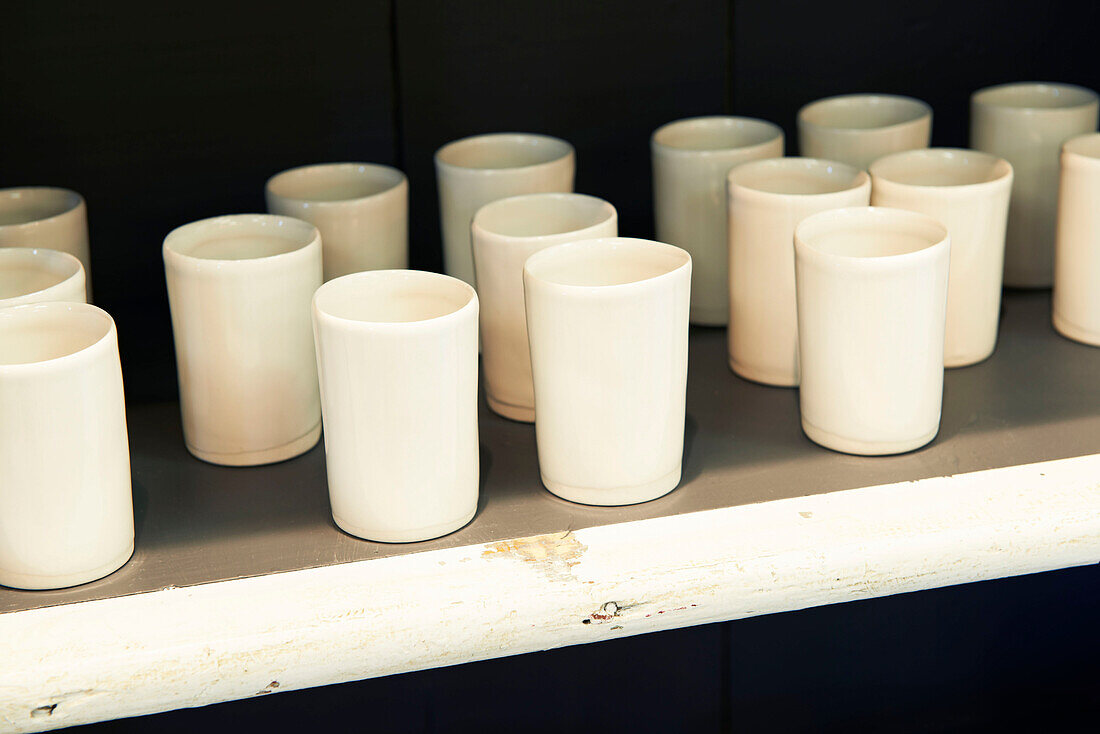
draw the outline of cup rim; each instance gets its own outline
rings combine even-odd
[[[809,198],[835,196],[870,186],[870,178],[865,170],[849,164],[826,159],[797,156],[788,156],[750,161],[733,167],[727,176],[727,181],[730,198],[736,190],[740,196],[761,197],[771,199],[777,197],[805,200]],[[833,167],[851,176],[851,182],[844,187],[822,192],[779,192],[752,185],[742,180],[747,176],[760,170],[777,169],[783,171],[790,169],[795,170],[821,166]]]
[[[523,272],[525,279],[530,278],[562,291],[571,292],[606,293],[639,288],[673,278],[686,269],[690,269],[692,262],[690,254],[686,251],[673,245],[643,238],[619,237],[604,237],[568,242],[550,246],[531,255],[524,263]],[[648,248],[659,247],[661,252],[672,255],[680,261],[674,267],[652,276],[623,283],[588,285],[579,285],[562,282],[548,278],[538,273],[538,269],[544,266],[544,262],[567,256],[581,250],[613,250],[619,246],[627,246],[633,248]]]
[[[273,175],[266,181],[264,189],[266,193],[283,200],[313,207],[331,207],[352,204],[384,196],[408,183],[406,174],[397,168],[383,164],[360,162],[333,162],[302,165],[283,170]],[[280,186],[293,185],[292,180],[312,172],[337,173],[335,172],[353,171],[361,173],[372,172],[387,176],[384,188],[369,194],[337,199],[321,199],[304,196],[299,193],[281,193],[275,189]]]
[[[16,198],[25,192],[51,192],[66,197],[66,204],[64,209],[49,216],[22,222],[15,222],[7,224],[0,224],[0,229],[14,228],[32,226],[58,219],[78,210],[85,205],[85,200],[80,193],[68,188],[51,186],[20,186],[16,187],[0,188],[0,200]]]
[[[866,134],[872,132],[887,131],[916,124],[931,118],[933,111],[929,103],[911,96],[885,93],[848,93],[825,97],[810,102],[802,106],[797,113],[797,120],[800,125],[812,128],[845,134]],[[870,127],[858,127],[831,125],[812,120],[808,115],[821,108],[856,102],[880,104],[884,101],[909,107],[912,112],[911,116],[892,124]]]
[[[421,329],[444,325],[448,322],[462,318],[471,311],[477,312],[479,305],[478,296],[473,287],[460,279],[440,273],[408,269],[367,270],[344,275],[325,282],[315,291],[311,301],[311,310],[316,319],[343,325],[350,328],[368,331]],[[461,305],[445,313],[423,319],[404,321],[383,321],[359,319],[342,316],[325,308],[324,301],[340,291],[353,287],[361,281],[403,279],[407,281],[414,279],[422,283],[434,283],[466,298]]]
[[[931,147],[896,152],[884,156],[872,162],[868,169],[874,186],[883,183],[893,186],[925,190],[970,190],[1000,186],[1013,177],[1015,171],[1008,159],[985,152],[966,148]],[[996,176],[985,180],[938,184],[916,183],[899,179],[896,172],[890,170],[892,166],[904,165],[907,159],[920,158],[939,161],[964,159],[982,161],[991,166]],[[971,165],[965,162],[963,167]]]
[[[816,213],[802,220],[794,229],[794,243],[797,254],[834,265],[874,269],[902,266],[912,261],[935,256],[940,249],[948,247],[949,234],[945,225],[928,215],[908,210],[891,207],[870,206],[831,209]],[[840,229],[845,222],[853,223],[877,220],[885,222],[890,220],[893,224],[904,223],[911,228],[923,228],[929,243],[911,251],[890,255],[844,255],[819,248],[811,241],[811,237],[833,229]]]
[[[1011,110],[1024,114],[1057,114],[1097,105],[1100,97],[1095,91],[1083,86],[1069,83],[1036,81],[1027,82],[1011,82],[987,86],[972,92],[970,99],[972,105],[985,107],[990,109]],[[1053,90],[1055,95],[1065,92],[1073,93],[1074,98],[1070,103],[1051,106],[1005,104],[997,99],[1013,92],[1033,91],[1038,92],[1044,90]]]
[[[6,297],[0,296],[0,308],[13,307],[18,304],[4,305],[8,301],[20,301],[25,298],[42,294],[58,289],[79,276],[83,281],[84,277],[83,266],[79,259],[67,252],[41,247],[27,247],[13,246],[9,247],[0,247],[0,269],[7,258],[23,258],[23,261],[34,266],[43,266],[52,274],[58,274],[58,270],[63,270],[61,279],[46,287],[18,295]],[[53,299],[38,299],[48,301]]]
[[[1062,147],[1062,155],[1072,156],[1095,165],[1100,165],[1100,132],[1092,132],[1075,136],[1066,141]]]
[[[652,150],[671,155],[694,156],[709,156],[725,154],[733,151],[744,152],[765,148],[778,140],[783,141],[784,133],[780,126],[770,121],[746,116],[722,115],[704,115],[673,120],[660,126],[651,133],[650,139]],[[754,128],[761,133],[769,133],[768,137],[744,145],[702,148],[688,148],[672,145],[661,139],[671,132],[683,127],[718,127],[722,128],[739,127],[745,129]]]
[[[163,256],[167,262],[189,263],[198,266],[211,266],[221,270],[244,267],[264,263],[274,263],[297,256],[315,246],[320,247],[320,232],[314,225],[298,218],[269,214],[229,214],[202,219],[179,226],[169,232],[163,243]],[[293,249],[273,254],[257,257],[234,259],[207,258],[193,255],[179,249],[178,241],[189,236],[196,237],[204,230],[221,230],[227,227],[248,226],[246,225],[283,227],[292,228],[302,234]]]
[[[574,234],[582,234],[587,231],[617,220],[618,214],[616,208],[609,202],[601,198],[585,194],[569,192],[541,192],[507,197],[489,202],[478,209],[471,222],[472,229],[498,238],[531,242],[537,242]],[[602,218],[580,228],[538,235],[519,235],[502,232],[486,226],[484,219],[500,210],[531,201],[583,201],[594,205]]]
[[[435,164],[439,168],[461,171],[474,175],[497,175],[510,172],[528,171],[542,167],[549,166],[574,156],[575,152],[573,145],[564,139],[540,133],[506,132],[494,132],[467,136],[450,141],[437,149],[433,157]],[[544,144],[556,149],[557,153],[550,158],[521,166],[499,167],[475,167],[460,165],[445,159],[455,151],[476,142],[486,140],[515,143],[536,142]]]
[[[0,307],[0,321],[15,318],[28,318],[26,314],[37,312],[65,311],[81,313],[86,317],[99,319],[104,326],[103,332],[90,343],[75,350],[47,359],[9,364],[0,363],[0,374],[37,370],[44,366],[62,366],[67,362],[75,361],[88,352],[97,348],[112,337],[117,332],[113,318],[104,310],[91,304],[75,302],[52,301],[24,304],[7,307]]]

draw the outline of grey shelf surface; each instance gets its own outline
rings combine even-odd
[[[999,343],[993,357],[978,365],[946,371],[942,421],[938,438],[921,450],[893,457],[859,457],[833,453],[810,442],[800,430],[797,390],[762,386],[736,377],[728,370],[724,329],[693,329],[691,337],[684,472],[681,484],[672,494],[650,503],[620,508],[595,508],[567,503],[544,490],[539,479],[533,426],[501,419],[482,405],[480,423],[482,490],[478,514],[468,526],[444,538],[415,544],[381,544],[356,539],[338,530],[329,515],[323,445],[288,462],[256,468],[227,468],[207,464],[190,456],[184,447],[176,403],[131,405],[128,410],[137,537],[135,554],[128,564],[106,579],[65,590],[29,592],[0,588],[0,613],[72,603],[457,546],[482,544],[515,538],[841,490],[1100,453],[1100,350],[1063,339],[1050,326],[1050,292],[1005,292]]]

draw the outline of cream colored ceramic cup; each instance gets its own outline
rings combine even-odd
[[[927,215],[876,206],[823,211],[806,219],[795,228],[796,275],[801,367],[800,400],[803,430],[815,443],[840,452],[871,455],[902,453],[931,442],[938,430],[942,403],[944,332],[950,250],[947,228]]]
[[[946,226],[951,239],[950,274],[947,307],[944,359],[946,367],[961,367],[979,362],[990,356],[995,348],[999,319],[1005,238],[1013,170],[1005,159],[972,150],[939,148],[907,151],[883,157],[871,165],[872,205],[910,210],[928,215]]]
[[[86,298],[84,269],[79,260],[70,254],[44,248],[13,248],[0,248],[0,308],[39,302],[62,301],[84,303]]]
[[[470,285],[449,276],[419,271],[391,270],[355,274],[332,280],[317,291],[312,305],[322,397],[329,491],[334,521],[346,532],[365,539],[386,542],[409,542],[438,537],[460,528],[473,518],[478,503],[479,455],[477,404],[478,342],[478,298]]]
[[[16,188],[0,189],[0,246],[47,248],[71,254],[80,260],[85,273],[87,297],[91,296],[90,277],[90,260],[86,205],[82,195],[68,189],[51,187],[22,187]]]
[[[303,166],[282,172],[268,180],[264,189],[269,213],[297,218],[315,225],[322,236],[324,275],[326,281],[346,274],[369,270],[403,268],[408,266],[408,184],[404,173],[389,166],[363,163],[337,163]]]
[[[656,239],[681,247],[691,255],[694,264],[691,291],[691,322],[703,325],[723,325],[727,323],[729,312],[726,178],[731,168],[745,162],[783,155],[784,138],[781,128],[772,123],[751,118],[718,116],[685,119],[666,124],[654,131],[651,141]]]
[[[926,102],[905,96],[880,94],[850,94],[825,98],[808,104],[799,110],[797,118],[800,152],[802,156],[839,161],[865,170],[876,159],[888,154],[905,150],[928,147],[931,137],[932,109]]]
[[[134,547],[134,524],[123,385],[114,321],[106,312],[85,303],[34,303],[0,310],[0,585],[26,589],[61,588],[89,582],[114,572],[130,558]]]
[[[1071,138],[1064,146],[1061,156],[1061,179],[1059,192],[1053,301],[1053,325],[1064,336],[1088,344],[1100,346],[1100,132]]]
[[[1015,287],[1051,287],[1053,280],[1053,254],[1059,170],[1059,154],[1062,144],[1071,137],[1096,130],[1098,119],[1098,98],[1094,91],[1072,85],[1039,83],[1014,83],[985,88],[974,93],[970,102],[970,144],[972,148],[1007,159],[1013,167],[1014,174],[1007,230],[1003,284]]]
[[[754,381],[777,386],[796,386],[799,382],[797,314],[795,290],[793,233],[796,225],[807,216],[828,209],[868,205],[871,183],[867,173],[846,164],[807,158],[775,158],[743,164],[730,171],[728,178],[729,212],[729,328],[727,334],[729,365],[736,374]]]
[[[565,499],[591,505],[621,505],[648,501],[670,492],[680,481],[684,438],[691,262],[688,252],[673,246],[641,239],[605,238],[560,244],[531,255],[523,269],[536,408],[535,424],[540,474],[546,489]]]
[[[566,141],[545,135],[514,133],[495,133],[459,139],[441,147],[435,154],[435,161],[441,216],[445,272],[476,287],[471,244],[471,222],[474,215],[483,205],[501,198],[530,193],[551,192],[572,192],[575,172],[575,156],[573,147]]]
[[[534,397],[523,291],[523,266],[529,256],[545,248],[568,241],[617,236],[617,212],[610,203],[592,196],[568,193],[544,193],[512,197],[487,204],[476,213],[472,226],[472,243],[481,309],[482,362],[487,402],[496,413],[512,420],[534,422]]]
[[[315,446],[322,428],[310,312],[311,297],[322,281],[321,239],[315,226],[286,216],[245,214],[218,217],[180,226],[166,237],[163,249],[176,352],[184,435],[188,450],[202,460],[224,465],[256,465],[286,460]]]

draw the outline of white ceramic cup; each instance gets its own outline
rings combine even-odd
[[[610,203],[592,196],[568,193],[544,193],[511,197],[490,203],[478,210],[472,225],[472,243],[481,309],[482,361],[487,403],[497,413],[512,420],[534,422],[534,397],[523,291],[523,265],[530,255],[548,247],[570,241],[617,236],[617,212]]]
[[[90,259],[86,204],[82,196],[77,192],[62,188],[50,187],[22,187],[16,188],[0,189],[0,246],[47,248],[71,254],[80,260],[85,273],[87,298],[91,296],[90,277]]]
[[[927,215],[891,208],[865,207],[830,210],[806,218],[794,231],[801,370],[800,401],[803,431],[816,443],[840,452],[871,455],[902,453],[929,443],[938,431],[942,401],[944,332],[950,250],[947,228]]]
[[[868,205],[871,186],[867,173],[852,166],[829,161],[794,157],[769,159],[747,163],[733,169],[728,175],[729,215],[729,324],[727,334],[729,365],[735,373],[747,379],[775,386],[795,386],[799,383],[797,315],[795,289],[793,232],[796,225],[809,215],[829,209]]]
[[[405,268],[408,264],[408,183],[404,173],[389,166],[364,163],[336,163],[304,166],[283,171],[268,180],[264,189],[269,213],[297,218],[315,225],[322,236],[324,276],[325,281],[347,274],[367,270]]]
[[[224,465],[256,465],[286,460],[315,446],[322,428],[310,312],[311,297],[322,281],[321,239],[314,225],[278,215],[245,215],[222,216],[181,226],[166,236],[163,249],[176,352],[184,435],[188,450],[202,460]]]
[[[1100,132],[1076,137],[1065,143],[1061,157],[1061,177],[1058,208],[1053,306],[1053,325],[1064,336],[1088,344],[1100,346]]]
[[[928,147],[931,138],[932,110],[928,104],[920,100],[904,96],[880,94],[848,94],[821,99],[806,105],[799,110],[797,118],[800,154],[807,157],[839,161],[865,170],[876,159],[888,154],[910,149]]]
[[[541,479],[548,490],[565,499],[591,505],[621,505],[648,501],[670,492],[680,481],[684,438],[691,262],[689,253],[674,246],[641,239],[605,238],[560,244],[531,255],[524,267],[525,297],[535,392],[537,448]]]
[[[435,153],[435,161],[441,216],[445,272],[476,287],[471,245],[471,222],[474,215],[483,205],[501,198],[530,193],[551,192],[572,192],[575,172],[575,156],[573,147],[566,141],[545,135],[514,133],[494,133],[463,138],[444,145]]]
[[[39,302],[62,301],[84,303],[86,298],[84,269],[79,260],[70,254],[45,248],[12,248],[0,248],[0,308]]]
[[[115,571],[131,557],[134,545],[134,524],[123,385],[114,321],[106,312],[85,303],[34,303],[0,310],[0,585],[26,589],[61,588],[89,582]]]
[[[462,527],[474,517],[478,501],[479,457],[477,402],[478,342],[478,298],[470,285],[449,276],[419,271],[391,270],[355,274],[332,280],[317,291],[312,305],[322,397],[329,492],[334,521],[340,528],[358,537],[385,542],[409,542],[438,537]]]
[[[751,118],[717,116],[682,119],[657,128],[651,138],[656,239],[683,248],[691,255],[693,262],[691,294],[691,323],[719,326],[728,322],[729,307],[726,176],[734,166],[750,161],[783,155],[784,137],[781,128],[772,123]]]
[[[883,157],[871,165],[872,205],[910,210],[928,215],[946,226],[951,239],[950,274],[947,307],[944,359],[946,368],[972,365],[989,357],[995,349],[999,319],[1005,238],[1013,171],[1007,160],[981,152],[963,149],[938,148],[907,151]]]
[[[1051,287],[1053,280],[1053,254],[1059,170],[1059,155],[1062,144],[1071,137],[1096,130],[1098,118],[1098,98],[1094,91],[1072,85],[1039,83],[1014,83],[985,88],[972,94],[970,102],[970,147],[1007,159],[1015,170],[1008,221],[1003,282],[1013,287]]]

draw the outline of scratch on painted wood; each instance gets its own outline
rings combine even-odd
[[[511,558],[533,566],[553,581],[567,581],[574,580],[573,567],[579,563],[588,547],[577,539],[570,530],[561,535],[555,534],[533,536],[487,544],[481,554],[482,558]]]

